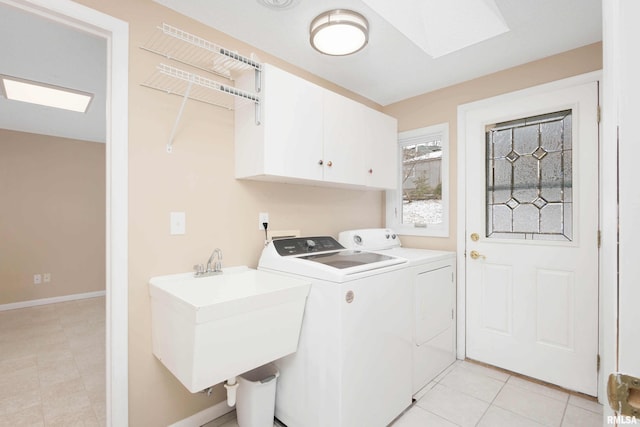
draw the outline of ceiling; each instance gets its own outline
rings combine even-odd
[[[67,26],[4,4],[0,3],[0,14],[2,21],[0,28],[0,74],[11,76],[78,90],[95,94],[86,113],[80,113],[9,100],[0,94],[0,128],[19,131],[97,142],[106,142],[106,78],[107,62],[106,39],[82,32]]]
[[[510,30],[490,39],[434,59],[426,53],[367,5],[372,0],[294,0],[293,6],[282,10],[271,10],[256,0],[153,0],[159,3],[241,40],[261,50],[335,83],[382,105],[386,105],[437,89],[596,42],[601,40],[601,0],[494,0]],[[361,51],[351,56],[341,57],[324,56],[309,46],[308,27],[313,18],[321,13],[334,8],[351,9],[364,15],[370,23],[369,44]],[[396,4],[424,6],[442,0],[395,0]],[[475,0],[482,3],[493,4],[493,0]],[[446,0],[454,4],[462,0]],[[240,52],[247,56],[253,52]]]
[[[601,40],[601,0],[494,0],[510,30],[490,39],[434,59],[366,5],[372,0],[294,0],[294,5],[288,9],[275,11],[254,0],[154,0],[159,3],[222,31],[253,46],[376,102],[385,105],[497,71],[596,42]],[[76,113],[7,100],[0,95],[0,128],[99,142],[106,140],[106,40],[0,3],[0,14],[3,18],[0,30],[0,73],[93,93],[94,98],[87,113]],[[308,25],[315,16],[331,8],[349,8],[364,14],[370,22],[370,42],[361,52],[345,57],[332,57],[319,54],[308,44]],[[424,4],[438,0],[394,0]],[[239,52],[248,56],[253,52]]]

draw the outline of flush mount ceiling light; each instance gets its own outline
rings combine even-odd
[[[318,16],[311,22],[310,29],[310,42],[313,48],[326,55],[340,56],[347,55],[357,52],[363,48],[368,42],[368,21],[364,16],[354,11],[342,9],[334,9],[326,12]]]
[[[85,113],[93,97],[92,94],[71,89],[13,77],[0,75],[0,80],[2,93],[7,99],[25,102],[72,111]]]

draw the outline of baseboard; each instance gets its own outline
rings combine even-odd
[[[235,407],[228,407],[226,400],[205,409],[189,417],[172,424],[167,427],[199,427],[227,414],[235,409]]]
[[[0,311],[4,311],[50,304],[70,301],[91,298],[105,296],[106,291],[99,291],[55,297],[11,303],[0,305]]]

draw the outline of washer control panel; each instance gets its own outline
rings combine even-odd
[[[328,236],[322,236],[318,237],[310,237],[288,238],[274,240],[273,245],[280,256],[288,256],[304,254],[316,252],[320,252],[341,250],[345,248],[332,237]]]

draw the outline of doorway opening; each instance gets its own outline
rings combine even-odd
[[[128,237],[127,233],[128,219],[128,51],[128,25],[120,20],[69,0],[61,0],[54,2],[47,0],[0,0],[2,3],[103,38],[107,41],[106,157],[106,312],[106,425],[128,426]]]

